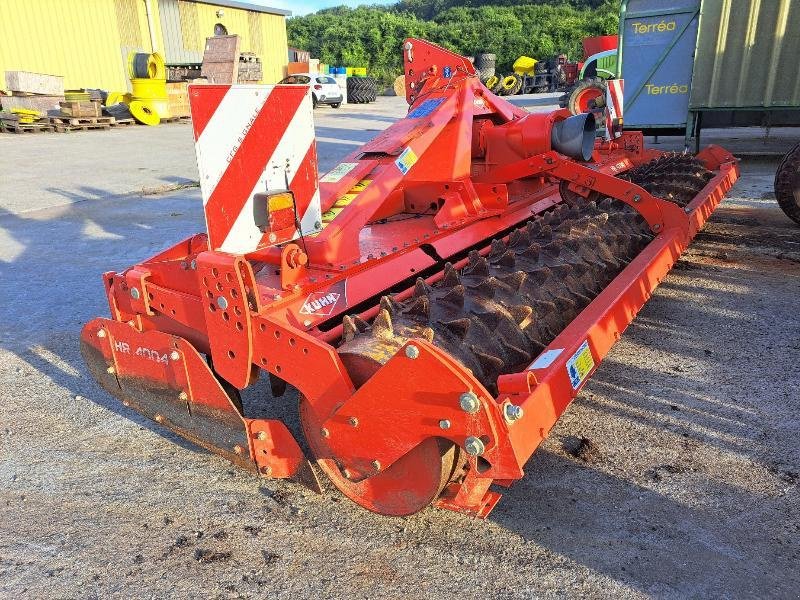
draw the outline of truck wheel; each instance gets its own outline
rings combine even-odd
[[[776,172],[774,183],[775,196],[780,207],[789,218],[800,225],[800,143],[785,155]]]
[[[572,90],[567,101],[566,107],[575,115],[591,111],[595,106],[600,106],[600,104],[595,105],[596,100],[604,102],[607,86],[605,80],[595,77],[579,81]]]

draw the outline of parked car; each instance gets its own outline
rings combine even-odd
[[[289,75],[278,83],[281,84],[311,85],[313,106],[315,107],[319,104],[327,104],[334,108],[339,108],[343,100],[343,92],[334,78],[326,75],[314,75],[307,73]]]

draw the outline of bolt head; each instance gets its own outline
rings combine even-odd
[[[313,322],[309,319],[305,319],[303,323],[305,327],[310,327],[312,323]]]
[[[258,440],[262,440],[262,441],[267,439],[267,435],[265,431],[259,431],[258,433],[257,431],[256,437]]]
[[[524,411],[521,406],[515,405],[510,403],[505,405],[504,410],[504,417],[510,424],[520,419],[524,415]]]
[[[188,395],[185,391],[181,391],[179,395],[179,400],[183,401],[187,401],[188,399]]]
[[[104,329],[101,329],[97,332],[97,336],[100,338],[105,338],[106,336],[107,335],[105,330]]]
[[[483,454],[485,450],[485,445],[481,439],[474,436],[470,436],[466,438],[464,447],[467,453],[473,456],[479,456]]]
[[[443,419],[439,421],[439,426],[441,429],[446,430],[450,428],[451,427],[451,423],[448,419]]]
[[[406,356],[410,359],[414,359],[418,358],[419,354],[419,349],[414,345],[410,345],[406,347],[405,352]]]
[[[162,415],[158,414],[156,415],[155,416],[155,420],[156,422],[161,423],[164,421],[164,417]]]
[[[140,297],[140,292],[137,287],[134,287],[130,288],[130,295],[134,300],[138,300]]]
[[[228,302],[226,298],[222,296],[220,296],[217,300],[217,304],[221,310],[225,310],[228,306]]]
[[[346,468],[345,467],[342,471],[343,476],[347,479],[350,479],[352,476],[351,472]]]
[[[350,417],[348,421],[351,426],[353,427],[357,427],[359,423],[359,422],[358,418],[354,417]]]
[[[114,374],[116,371],[114,366],[109,366],[106,371],[107,371],[108,374]]]
[[[237,455],[241,455],[243,451],[243,448],[239,445],[235,445],[234,447],[234,451]]]
[[[266,466],[261,467],[261,473],[266,476],[271,476],[272,470],[271,466],[266,465]]]
[[[328,430],[326,428],[322,428],[320,432],[322,437],[324,438],[328,438],[330,434]]]
[[[197,266],[196,260],[192,260],[190,264],[190,267],[192,270],[196,270]]]
[[[379,471],[381,468],[381,463],[377,460],[373,460],[371,464],[374,469]]]
[[[459,402],[460,406],[464,411],[468,413],[473,414],[479,411],[480,407],[480,400],[474,392],[469,391],[461,394],[459,398]]]
[[[170,358],[174,361],[176,361],[180,359],[180,353],[177,351],[173,350],[170,354]]]

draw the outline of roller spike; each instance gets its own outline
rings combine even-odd
[[[470,311],[473,315],[491,331],[495,331],[501,321],[502,315],[495,311]]]
[[[507,250],[502,256],[500,256],[496,263],[502,266],[507,268],[511,268],[515,266],[516,262],[516,257],[515,253],[511,250]]]
[[[382,296],[380,300],[380,308],[386,310],[390,315],[394,315],[397,308],[395,304],[389,296]]]
[[[394,331],[391,316],[387,310],[381,309],[375,319],[372,328],[373,336],[378,337],[390,338],[394,335]]]
[[[508,307],[508,310],[514,320],[521,329],[525,328],[532,322],[533,310],[530,306],[524,305],[514,305]]]
[[[464,286],[459,284],[453,287],[439,299],[440,301],[451,305],[460,308],[464,305],[465,290]]]
[[[541,248],[537,243],[533,243],[523,252],[523,256],[534,262],[538,261],[541,252]]]
[[[450,262],[445,264],[444,270],[444,274],[440,284],[443,287],[451,288],[461,284],[460,276],[457,271]]]
[[[470,329],[471,321],[469,318],[461,318],[442,322],[441,322],[444,327],[456,337],[463,340],[467,335]]]
[[[423,279],[424,278],[418,277],[415,283],[413,296],[415,297],[428,296],[432,289]]]
[[[434,337],[435,333],[433,328],[429,327],[424,327],[418,336],[429,342],[433,342]]]
[[[410,304],[404,308],[404,314],[411,316],[421,317],[427,321],[430,317],[430,302],[427,296],[419,296],[412,300]]]
[[[528,274],[523,271],[514,271],[516,272],[501,276],[498,278],[502,283],[506,285],[514,292],[519,292],[522,287],[528,278]]]
[[[471,349],[478,361],[484,373],[494,380],[503,367],[504,361],[497,357],[485,353],[473,345]]]
[[[472,251],[469,255],[469,264],[465,267],[463,271],[465,275],[480,277],[487,277],[490,273],[490,266],[488,260],[484,257],[477,253],[477,251]]]
[[[344,315],[342,323],[342,338],[344,342],[348,342],[354,339],[359,332],[358,328],[353,318],[348,315]]]
[[[491,247],[490,251],[488,255],[488,259],[491,260],[495,259],[501,256],[505,253],[506,249],[506,245],[503,241],[498,239],[494,239],[491,243]]]
[[[547,266],[543,266],[533,270],[528,273],[534,283],[539,286],[545,284],[550,276],[551,271]]]
[[[509,365],[518,365],[530,361],[531,355],[523,349],[507,342],[503,339],[500,339],[500,344],[507,356]]]
[[[492,299],[495,295],[500,287],[501,282],[497,278],[489,276],[484,278],[474,285],[467,286],[471,289],[476,291],[485,299]]]

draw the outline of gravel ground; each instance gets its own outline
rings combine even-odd
[[[770,187],[777,160],[747,160],[739,183],[527,465],[525,478],[512,487],[486,522],[434,509],[406,519],[385,518],[363,511],[331,489],[322,497],[288,481],[259,480],[188,444],[118,405],[95,385],[81,363],[77,341],[82,322],[107,312],[99,277],[102,271],[122,268],[203,227],[196,189],[146,197],[118,196],[115,188],[84,202],[0,214],[0,385],[4,407],[0,420],[0,596],[12,598],[170,597],[525,598],[535,597],[796,598],[800,584],[799,420],[800,357],[800,231],[776,208]],[[45,167],[25,165],[25,195],[34,199],[54,185]],[[347,149],[343,133],[328,131],[320,147],[330,165]],[[394,115],[378,108],[341,119],[343,132],[351,119],[388,125]],[[146,154],[148,139],[141,135],[129,139],[131,157]],[[74,142],[73,136],[48,136],[54,156]],[[245,397],[248,404],[269,398],[268,386],[258,385]],[[101,187],[108,165],[85,175],[89,185]],[[278,402],[290,419],[296,398],[291,392]],[[0,198],[6,207],[14,204],[5,187]],[[353,132],[349,141],[358,143],[363,132]]]

